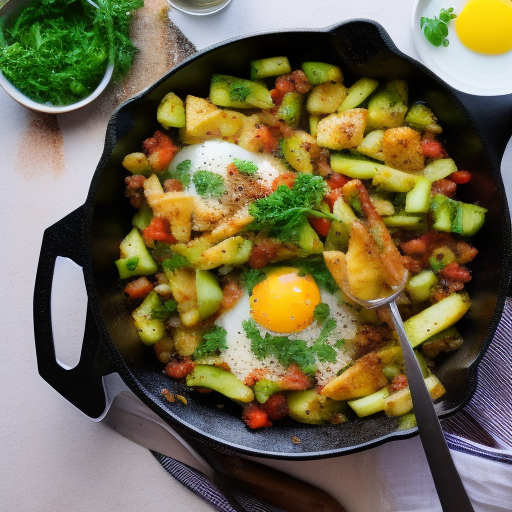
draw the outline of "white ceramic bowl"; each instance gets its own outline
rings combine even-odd
[[[7,80],[0,71],[0,86],[4,89],[6,93],[19,103],[32,110],[46,113],[59,114],[73,111],[78,109],[87,105],[97,98],[105,89],[110,82],[114,69],[112,65],[108,65],[103,78],[94,91],[88,96],[75,103],[63,106],[56,106],[49,104],[39,103],[31,99],[22,93]],[[13,11],[18,9],[28,2],[27,0],[7,0],[6,4],[0,7],[0,17],[8,16]],[[0,0],[0,5],[3,2]],[[95,3],[89,2],[93,5]]]

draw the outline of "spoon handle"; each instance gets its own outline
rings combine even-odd
[[[453,461],[443,433],[429,393],[425,384],[423,376],[416,357],[406,335],[401,317],[396,304],[393,300],[389,305],[394,325],[400,341],[404,358],[405,367],[416,418],[418,431],[437,492],[444,512],[474,512],[473,508]]]

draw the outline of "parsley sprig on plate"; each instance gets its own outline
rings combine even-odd
[[[441,8],[439,17],[430,18],[426,17],[421,17],[420,21],[420,25],[425,37],[432,45],[437,47],[441,46],[446,47],[449,45],[449,41],[447,37],[449,33],[448,24],[458,16],[452,12],[455,10],[451,7],[447,9]]]

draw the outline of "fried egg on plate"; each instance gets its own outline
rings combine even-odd
[[[454,0],[448,4],[442,0],[415,0],[412,13],[413,39],[420,58],[423,63],[452,87],[466,93],[487,96],[512,93],[512,0]],[[453,6],[453,13],[458,16],[448,24],[448,47],[435,47],[426,39],[420,26],[421,17],[439,18],[440,10]]]
[[[319,384],[324,384],[335,376],[337,372],[350,362],[350,357],[344,353],[343,348],[336,346],[339,339],[351,340],[357,333],[357,318],[346,304],[340,303],[337,297],[318,287],[312,276],[302,275],[298,269],[290,267],[278,267],[268,271],[267,277],[253,288],[251,296],[246,291],[233,308],[220,315],[215,324],[225,329],[226,333],[227,349],[221,354],[222,361],[228,364],[233,374],[243,381],[254,369],[264,369],[268,372],[266,379],[277,379],[285,373],[286,369],[271,356],[260,361],[251,350],[251,340],[247,337],[243,325],[245,320],[253,319],[262,337],[267,333],[276,336],[285,336],[292,340],[304,340],[310,347],[318,338],[322,330],[321,326],[314,318],[315,307],[322,302],[329,306],[329,318],[336,320],[336,326],[329,334],[326,342],[336,350],[336,363],[317,362],[317,372],[316,377]]]

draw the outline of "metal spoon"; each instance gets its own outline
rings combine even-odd
[[[409,272],[405,271],[402,283],[394,289],[392,294],[386,297],[372,300],[361,300],[352,294],[346,276],[342,288],[344,293],[355,302],[367,309],[373,309],[381,306],[388,305],[392,317],[393,323],[399,338],[404,358],[405,367],[416,418],[418,431],[436,489],[444,512],[474,512],[473,508],[453,461],[439,422],[433,403],[426,385],[417,359],[407,337],[401,317],[395,300],[402,292],[407,282]]]

